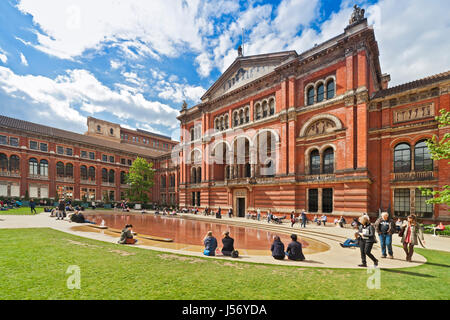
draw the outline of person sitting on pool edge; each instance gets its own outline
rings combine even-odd
[[[302,249],[302,245],[301,243],[297,241],[297,237],[296,233],[291,235],[292,242],[288,245],[287,249],[286,254],[289,260],[300,261],[301,261],[305,260],[305,256],[303,254]]]
[[[272,255],[275,259],[280,260],[284,260],[285,256],[284,245],[279,236],[274,236],[274,240],[271,246]]]
[[[120,244],[136,244],[138,240],[133,238],[132,230],[132,226],[131,224],[127,224],[123,230],[122,230],[120,238],[118,242]]]
[[[227,231],[226,230],[223,234],[222,244],[223,242],[222,254],[225,256],[231,256],[231,255],[234,250],[234,239],[229,236],[229,232]]]
[[[341,247],[345,248],[350,247],[359,247],[360,240],[360,236],[358,232],[357,232],[353,235],[355,235],[355,239],[347,239],[344,243],[340,243]]]
[[[215,251],[217,247],[217,241],[215,237],[213,237],[212,232],[213,231],[208,231],[207,234],[203,240],[203,241],[205,248],[203,254],[207,256],[215,256]]]

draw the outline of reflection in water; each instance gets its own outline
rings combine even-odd
[[[219,246],[221,246],[222,233],[226,231],[230,231],[230,236],[235,239],[235,247],[248,249],[261,250],[269,250],[274,236],[278,234],[286,247],[291,240],[289,235],[276,233],[268,231],[244,227],[236,226],[193,220],[189,220],[164,216],[144,215],[134,215],[100,214],[98,215],[88,215],[86,218],[99,224],[103,219],[108,227],[121,230],[127,224],[132,224],[135,232],[142,234],[165,238],[173,239],[175,243],[182,243],[194,245],[203,245],[203,239],[208,231],[212,231],[214,236],[218,239]],[[310,244],[303,239],[298,239],[306,249]]]

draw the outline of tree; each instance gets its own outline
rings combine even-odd
[[[430,151],[433,160],[450,160],[450,132],[444,134],[443,139],[439,140],[435,134],[431,140],[426,141],[427,146]],[[425,201],[429,204],[443,204],[450,205],[450,189],[449,185],[444,185],[442,190],[433,190],[422,188],[421,187],[422,195],[431,196],[434,198]],[[441,109],[440,112],[441,115],[436,117],[436,119],[439,123],[440,128],[446,127],[450,125],[450,111],[446,111],[445,109]],[[450,161],[448,162],[450,165]]]
[[[154,174],[153,163],[148,163],[145,159],[138,157],[132,164],[130,168],[129,172],[126,176],[126,180],[130,187],[128,191],[128,195],[131,201],[135,201],[137,202],[144,203],[148,202],[148,193],[154,184]]]

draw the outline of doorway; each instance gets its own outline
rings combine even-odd
[[[238,212],[238,217],[245,217],[245,198],[237,198],[237,203],[238,207],[237,214]]]

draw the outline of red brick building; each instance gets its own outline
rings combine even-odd
[[[450,221],[448,206],[440,205],[426,205],[425,199],[418,190],[419,186],[435,189],[449,183],[450,168],[447,160],[432,161],[423,141],[435,135],[441,138],[450,128],[439,128],[435,117],[441,109],[450,110],[450,72],[444,73],[388,89],[389,76],[381,71],[378,47],[374,31],[363,17],[354,14],[343,33],[300,54],[290,51],[242,57],[242,50],[233,63],[205,93],[200,104],[189,108],[184,104],[179,117],[181,123],[180,166],[180,206],[189,207],[233,209],[237,217],[259,208],[263,212],[270,210],[275,214],[284,215],[304,209],[310,214],[353,217],[366,213],[376,217],[380,209],[403,217],[413,212],[426,221]]]
[[[177,204],[178,200],[174,189],[178,181],[177,168],[167,161],[171,149],[178,143],[167,137],[140,130],[136,131],[122,128],[117,124],[93,118],[88,118],[88,131],[84,135],[32,123],[16,119],[0,116],[0,197],[25,197],[26,193],[32,198],[40,199],[51,198],[70,198],[74,200],[101,201],[119,201],[125,198],[128,186],[125,181],[125,175],[136,157],[142,157],[153,164],[155,170],[155,185],[149,192],[151,201],[160,204]]]

